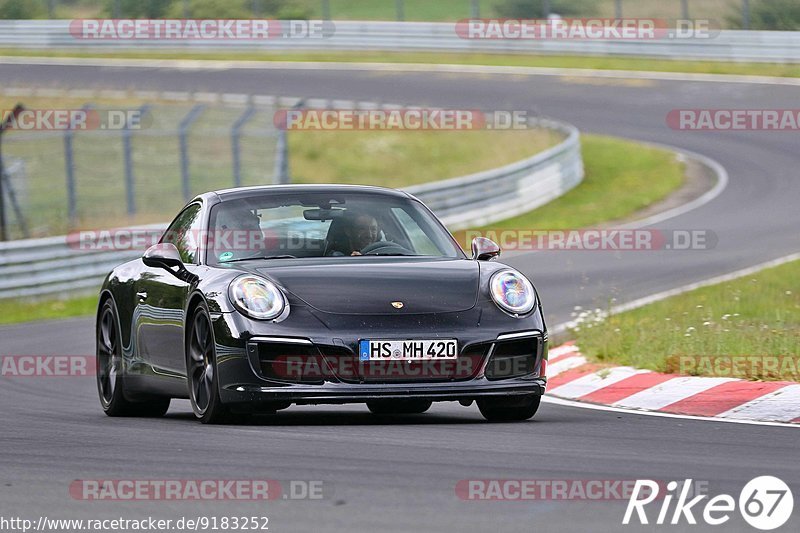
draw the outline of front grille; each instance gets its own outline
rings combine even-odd
[[[497,342],[484,374],[488,380],[497,380],[506,379],[528,375],[534,372],[537,359],[541,349],[542,337],[528,337],[526,338]]]
[[[458,359],[443,361],[408,361],[402,360],[360,362],[357,353],[344,346],[301,344],[276,340],[265,341],[257,340],[248,343],[248,355],[255,371],[263,378],[285,383],[322,384],[327,381],[339,381],[347,383],[429,383],[471,380],[478,375],[490,350],[492,355],[486,365],[485,376],[488,380],[501,380],[533,374],[539,357],[543,349],[543,341],[541,337],[526,338],[469,345],[461,349]]]
[[[267,379],[296,383],[315,384],[324,383],[325,369],[324,361],[317,348],[313,345],[275,342],[258,342],[248,345],[248,350],[253,366],[261,376]]]

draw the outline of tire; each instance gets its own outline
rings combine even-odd
[[[203,424],[222,424],[240,421],[242,417],[233,415],[220,399],[217,363],[212,325],[209,313],[206,304],[202,303],[194,310],[187,334],[186,350],[187,380],[192,408],[195,415]]]
[[[480,399],[476,402],[482,415],[490,422],[503,422],[524,421],[533,417],[538,410],[542,396],[536,395],[530,395],[520,399],[512,398],[498,398]]]
[[[427,411],[432,405],[432,401],[422,400],[379,400],[375,401],[367,402],[367,407],[373,414],[384,415],[413,414],[421,414]]]
[[[137,397],[137,401],[131,401],[126,396],[124,386],[124,364],[121,353],[120,329],[115,306],[112,299],[107,298],[101,307],[96,326],[96,351],[97,367],[96,378],[101,405],[106,415],[113,417],[161,417],[169,410],[170,398],[162,397]]]

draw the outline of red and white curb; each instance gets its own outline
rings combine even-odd
[[[546,373],[548,377],[548,395],[559,398],[626,409],[740,421],[782,422],[800,424],[800,384],[792,382],[754,382],[731,378],[682,376],[626,367],[601,368],[588,362],[573,343],[568,343],[550,350]]]

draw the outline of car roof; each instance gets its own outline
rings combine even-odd
[[[354,193],[363,193],[406,198],[412,198],[409,194],[400,190],[374,186],[333,184],[290,184],[286,185],[275,185],[240,187],[218,190],[199,195],[196,199],[208,200],[215,198],[221,201],[226,201],[258,196],[265,194],[279,194],[312,193],[333,194],[345,192]]]

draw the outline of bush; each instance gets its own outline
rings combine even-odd
[[[520,19],[525,18],[545,18],[545,0],[504,0],[495,5],[495,12],[501,17],[516,18]],[[556,14],[567,17],[585,17],[594,15],[597,11],[597,0],[550,0],[550,12]]]
[[[776,30],[791,31],[800,30],[800,3],[795,0],[762,0],[751,3],[750,30]],[[735,9],[728,18],[730,25],[735,28],[743,28],[743,15],[740,9]]]
[[[44,0],[0,0],[0,19],[30,19],[43,18],[47,16],[47,9]]]

